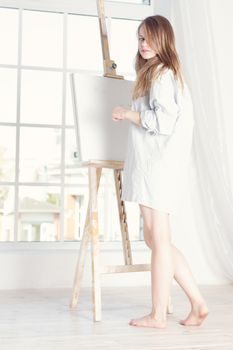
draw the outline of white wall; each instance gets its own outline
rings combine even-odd
[[[78,252],[64,250],[62,251],[52,251],[47,250],[38,252],[26,250],[28,251],[8,252],[0,255],[0,261],[0,289],[5,290],[10,289],[55,288],[72,288],[75,269]],[[150,272],[138,272],[136,273],[108,274],[101,276],[101,286],[150,286]],[[200,266],[199,254],[197,254],[195,259],[194,257],[190,259],[191,267],[198,283],[203,284],[220,284],[226,281],[216,277],[209,270],[207,266]],[[85,269],[82,287],[91,287],[91,260],[89,255]],[[103,261],[111,260],[110,265],[118,261],[122,254],[118,252],[113,253],[111,251],[101,254],[104,256]],[[150,252],[149,251],[134,252],[134,256],[143,263],[149,263],[149,258]]]
[[[9,247],[8,243],[6,248],[0,248],[0,289],[50,288],[72,288],[74,275],[78,256],[78,244],[75,244],[77,248],[72,248],[72,243],[61,244],[59,249],[57,244],[42,244],[38,247],[38,243],[22,243]],[[205,260],[196,235],[191,232],[176,231],[175,227],[178,223],[174,223],[173,242],[182,251],[190,265],[197,282],[201,284],[216,284],[228,282],[211,271]],[[150,271],[145,272],[128,273],[101,275],[101,286],[150,286]],[[114,243],[114,244],[102,242],[100,247],[101,253],[100,258],[101,263],[105,265],[124,264],[121,242]],[[147,247],[144,242],[132,242],[133,263],[150,263],[150,251]],[[90,287],[92,278],[91,273],[91,254],[88,250],[82,285],[84,287]]]
[[[72,248],[72,243],[64,243],[63,246],[59,244],[60,248],[51,242],[51,245],[42,243],[39,247],[37,243],[20,243],[18,246],[13,244],[13,247],[9,247],[1,249],[0,260],[0,289],[46,288],[70,288],[72,287],[75,270],[78,257],[78,248],[79,244],[73,244],[77,249]],[[148,278],[149,272],[138,273],[107,275],[102,275],[102,284],[111,286],[116,285],[145,285],[149,283]],[[115,242],[112,244],[101,241],[100,248],[100,262],[105,265],[123,264],[123,255],[121,247],[121,242]],[[132,242],[133,252],[133,259],[134,263],[149,263],[150,258],[149,253],[149,249],[146,249],[144,242]],[[84,275],[83,278],[83,286],[91,286],[91,256],[90,247],[87,253]]]

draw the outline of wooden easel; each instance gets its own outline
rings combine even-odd
[[[93,307],[93,315],[94,321],[101,321],[101,287],[100,280],[101,274],[112,273],[134,272],[145,271],[150,271],[150,264],[133,264],[131,248],[128,230],[126,211],[124,202],[121,200],[122,184],[122,178],[123,162],[117,161],[91,160],[87,162],[81,162],[80,165],[84,167],[88,167],[89,181],[89,200],[83,235],[82,238],[78,260],[75,273],[72,295],[70,306],[72,308],[76,307],[79,296],[88,246],[91,241],[92,271],[92,285]],[[100,252],[99,245],[98,204],[97,204],[99,184],[103,168],[108,168],[113,170],[114,174],[116,194],[117,200],[122,239],[124,259],[124,265],[116,265],[100,266],[99,256]],[[105,19],[104,12],[104,0],[97,0],[97,4],[101,35],[102,47],[104,62],[104,76],[119,79],[124,79],[123,77],[116,74],[116,63],[110,59],[109,54],[108,42]],[[167,308],[167,313],[172,313],[172,307],[170,297]]]

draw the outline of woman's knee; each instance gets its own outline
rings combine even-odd
[[[144,240],[146,244],[149,248],[151,248],[152,242],[151,230],[150,227],[149,227],[144,224],[143,232],[144,234]]]
[[[165,244],[170,244],[171,242],[171,238],[169,220],[169,216],[165,213],[160,212],[156,210],[149,208],[145,208],[141,207],[142,214],[144,214],[143,217],[143,224],[144,238],[147,245],[150,249],[154,248],[157,246],[161,246]]]
[[[152,249],[152,241],[149,239],[145,239],[145,242],[149,249]]]
[[[167,246],[171,244],[171,236],[169,228],[164,226],[157,225],[153,227],[152,226],[150,240],[149,245],[150,243],[151,248],[161,248],[165,246]]]

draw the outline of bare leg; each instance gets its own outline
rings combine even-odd
[[[151,284],[152,306],[152,310],[150,314],[138,319],[134,319],[130,321],[130,325],[147,327],[166,328],[166,316],[167,304],[170,293],[170,290],[174,273],[173,259],[170,238],[169,214],[158,211],[144,206],[140,206],[144,219],[144,223],[151,233],[152,250],[151,259]]]
[[[194,278],[188,265],[182,253],[173,245],[173,255],[174,259],[175,271],[174,277],[177,282],[182,288],[188,297],[191,304],[191,311],[186,319],[180,321],[180,324],[188,326],[189,325],[200,325],[207,316],[208,314],[208,309],[206,304],[202,296]]]
[[[186,325],[200,325],[205,318],[208,314],[208,309],[194,278],[189,267],[185,258],[181,252],[172,244],[172,252],[174,263],[174,278],[184,291],[188,298],[191,304],[191,310],[188,316],[185,320],[181,320],[179,324]],[[152,242],[150,232],[145,230],[144,233],[146,243],[151,250],[152,248]]]

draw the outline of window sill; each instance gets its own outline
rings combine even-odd
[[[45,251],[49,250],[60,251],[58,250],[67,251],[65,250],[72,251],[79,251],[81,242],[0,242],[0,252],[19,251]],[[122,251],[122,241],[114,241],[112,242],[100,242],[100,251]],[[144,251],[148,249],[144,241],[131,241],[131,247],[132,251]],[[90,243],[88,249],[90,251]]]

